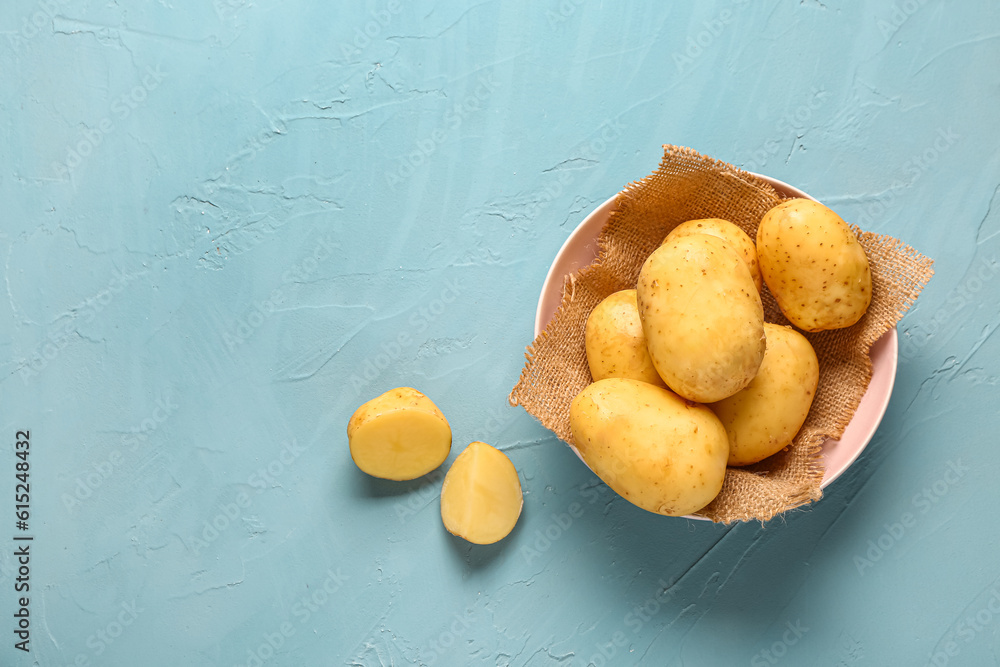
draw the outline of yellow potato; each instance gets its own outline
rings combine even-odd
[[[446,459],[450,451],[452,435],[448,422],[434,403],[419,391],[405,386],[382,394],[359,407],[349,421],[347,431],[351,455],[357,466],[366,473],[375,477],[393,480],[410,480],[424,475],[441,465]]]
[[[727,431],[729,442],[729,466],[740,466],[758,462],[778,452],[790,444],[806,419],[816,392],[819,378],[819,368],[816,355],[809,341],[800,333],[789,327],[764,323],[767,345],[764,359],[756,376],[747,387],[734,395],[708,406],[719,418]]]
[[[811,332],[842,328],[855,324],[866,312],[872,297],[872,281],[868,258],[851,229],[836,213],[820,203],[805,199],[792,199],[779,204],[764,215],[757,232],[757,250],[763,278],[785,316],[797,327]]]
[[[632,289],[613,293],[596,306],[588,318],[585,330],[585,343],[588,362],[593,379],[598,380],[610,377],[630,378],[665,386],[652,364],[638,312],[636,290]]]
[[[685,400],[669,390],[632,379],[610,378],[591,383],[571,402],[570,419],[575,448],[585,462],[604,482],[625,499],[646,510],[667,516],[682,516],[699,510],[713,500],[722,488],[729,448],[725,428],[709,408]]]
[[[504,538],[512,531],[519,517],[523,503],[522,491],[516,470],[507,455],[484,442],[473,442],[458,456],[445,477],[441,493],[441,515],[445,528],[451,533],[475,544],[492,544]]]
[[[709,234],[725,241],[740,254],[749,269],[758,292],[762,291],[762,280],[758,264],[757,252],[753,241],[743,230],[733,223],[727,220],[718,218],[710,218],[686,221],[674,228],[664,239],[664,243],[672,238],[696,234]]]
[[[649,352],[654,366],[669,388],[685,398],[699,402],[714,402],[736,393],[752,380],[763,358],[765,345],[762,303],[745,262],[727,243],[714,236],[698,234],[671,239],[652,253],[640,270],[637,287],[638,307]]]

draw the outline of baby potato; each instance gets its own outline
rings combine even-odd
[[[734,394],[748,384],[757,372],[764,355],[765,344],[762,303],[749,270],[740,255],[721,239],[704,233],[670,239],[654,251],[641,268],[637,286],[638,308],[649,353],[655,368],[668,387],[683,397],[696,402],[714,402]]]
[[[763,361],[757,374],[747,387],[732,396],[708,406],[720,419],[728,434],[729,448],[728,465],[733,466],[747,465],[763,460],[791,444],[808,415],[818,386],[819,368],[817,357],[809,341],[800,333],[789,327],[764,323],[767,344]]]
[[[514,529],[523,505],[523,497],[518,475],[512,463],[504,453],[485,443],[477,441],[472,443],[458,456],[446,475],[442,486],[441,497],[441,515],[444,526],[451,533],[475,544],[492,544],[506,537]]]
[[[446,459],[450,451],[452,436],[449,424],[437,406],[425,395],[413,388],[401,387],[389,391],[367,402],[358,408],[349,421],[347,431],[351,455],[358,468],[372,476],[392,480],[408,480],[420,477],[440,466]]]
[[[774,296],[783,314],[797,327],[812,332],[849,327],[861,319],[870,304],[872,296],[872,280],[868,258],[851,229],[836,213],[820,203],[805,199],[792,199],[779,204],[764,215],[757,232],[757,250],[763,279]]]
[[[570,419],[575,449],[590,468],[610,487],[628,501],[648,511],[669,516],[682,516],[697,511],[712,501],[722,488],[729,448],[726,431],[719,419],[706,407],[685,400],[670,390],[632,379],[608,378],[591,384],[575,397],[570,406]]]
[[[674,228],[664,239],[664,243],[673,238],[695,234],[708,234],[721,239],[727,243],[740,254],[750,271],[758,292],[762,290],[762,279],[759,268],[756,249],[752,240],[743,230],[733,223],[727,220],[719,218],[709,218],[686,221]]]
[[[588,318],[585,329],[585,344],[588,363],[594,381],[611,377],[631,378],[663,386],[663,381],[657,373],[649,354],[638,311],[636,290],[631,289],[613,293],[596,306]]]

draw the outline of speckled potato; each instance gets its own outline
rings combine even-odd
[[[450,451],[452,436],[448,422],[436,405],[425,395],[413,388],[401,387],[389,391],[367,402],[358,408],[349,421],[347,431],[351,456],[358,467],[368,475],[391,480],[410,480],[424,475],[441,465],[446,459]]]
[[[665,386],[655,369],[650,358],[638,311],[636,289],[614,292],[596,306],[588,318],[585,329],[585,344],[588,363],[593,379],[598,380],[610,377],[630,378]]]
[[[757,253],[753,241],[743,230],[733,223],[727,220],[718,218],[710,218],[686,221],[674,228],[664,239],[664,243],[672,238],[696,234],[707,234],[722,239],[741,255],[749,270],[759,293],[763,285],[758,263]]]
[[[590,384],[571,402],[570,419],[575,449],[586,463],[604,482],[625,499],[646,510],[668,516],[681,516],[695,512],[713,500],[722,488],[728,455],[728,439],[723,425],[707,407],[687,401],[667,389],[631,379],[609,378]]]
[[[441,515],[444,526],[451,533],[475,544],[492,544],[506,537],[514,528],[521,512],[523,504],[522,490],[517,472],[512,463],[505,454],[486,443],[477,441],[472,443],[458,456],[446,475],[442,486],[441,497]]]
[[[762,276],[784,315],[797,327],[812,332],[848,327],[856,323],[866,312],[872,297],[872,281],[868,258],[850,227],[834,212],[820,203],[805,199],[791,199],[773,208],[764,215],[757,232],[757,249]]]
[[[699,234],[671,239],[654,251],[641,268],[637,286],[638,306],[649,353],[655,368],[668,387],[683,397],[696,402],[715,402],[736,393],[752,380],[763,358],[765,346],[763,308],[750,272],[742,258],[724,241],[714,236]]]
[[[729,466],[740,466],[758,462],[780,451],[791,443],[807,417],[815,395],[819,378],[819,369],[817,357],[809,341],[800,333],[789,327],[764,323],[767,345],[764,359],[756,376],[747,387],[730,397],[708,406],[719,418],[727,431],[729,443]]]

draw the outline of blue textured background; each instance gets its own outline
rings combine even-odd
[[[581,0],[414,4],[163,0],[139,3],[16,0],[0,7],[0,246],[4,282],[0,296],[1,661],[3,665],[851,665],[998,665],[1000,630],[997,456],[1000,155],[996,148],[1000,82],[1000,5],[991,0],[866,2],[613,3]],[[897,236],[936,259],[936,276],[900,326],[901,356],[893,401],[871,446],[822,501],[767,524],[726,526],[655,517],[613,497],[558,440],[505,400],[521,369],[539,289],[552,256],[587,211],[658,164],[661,143],[682,144],[795,184],[868,229]],[[454,427],[453,457],[473,438],[506,450],[522,475],[526,506],[516,531],[498,546],[474,549],[442,530],[437,502],[440,474],[406,485],[369,480],[349,460],[344,426],[358,404],[398,384],[417,386],[437,402]],[[14,649],[13,443],[16,429],[31,430],[31,656]]]

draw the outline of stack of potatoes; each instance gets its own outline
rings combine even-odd
[[[721,490],[727,466],[741,466],[759,462],[791,444],[809,413],[819,380],[819,363],[810,342],[794,328],[765,322],[760,293],[765,283],[789,322],[805,331],[814,332],[851,326],[863,316],[871,301],[872,283],[868,259],[849,226],[829,208],[808,199],[789,199],[763,216],[754,242],[737,225],[722,219],[691,220],[676,227],[642,266],[635,289],[613,293],[594,309],[586,324],[586,350],[593,381],[571,403],[570,419],[576,451],[588,466],[618,494],[646,510],[669,516],[689,515],[710,503]]]

